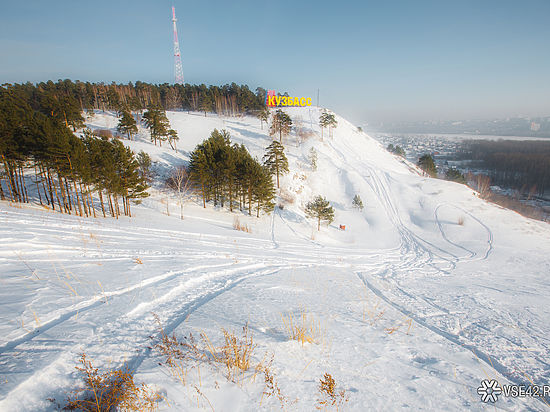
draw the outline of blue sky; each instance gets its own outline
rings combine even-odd
[[[0,29],[0,83],[68,79],[85,81],[124,82],[139,80],[158,83],[173,82],[171,4],[176,6],[185,78],[188,83],[222,84],[230,82],[286,91],[292,95],[316,97],[319,87],[322,105],[341,113],[357,123],[388,121],[485,118],[521,115],[550,115],[550,0],[504,1],[481,0],[473,1],[286,1],[198,1],[166,0],[144,1],[41,0],[11,1],[1,0]]]

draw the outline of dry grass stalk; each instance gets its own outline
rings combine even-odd
[[[75,296],[79,296],[77,292],[68,282],[63,280],[63,282]]]
[[[224,336],[224,345],[219,347],[214,345],[205,333],[200,333],[200,345],[191,333],[180,342],[175,335],[169,336],[163,330],[158,316],[154,315],[159,327],[160,341],[154,346],[165,358],[163,365],[167,366],[173,375],[185,386],[187,371],[196,367],[201,363],[216,365],[223,365],[228,380],[238,383],[243,373],[250,369],[252,356],[255,347],[252,334],[246,324],[243,328],[241,337],[237,337],[234,333],[221,329]]]
[[[325,373],[323,379],[320,379],[319,391],[321,396],[316,406],[318,410],[324,409],[327,407],[336,407],[337,412],[341,406],[350,400],[343,389],[338,391],[336,388],[336,383],[331,374]]]
[[[195,385],[193,386],[197,393],[198,398],[197,399],[197,407],[200,408],[200,403],[199,401],[201,397],[206,400],[212,412],[214,412],[214,409],[209,399],[204,394],[200,389],[200,388]]]
[[[224,338],[224,345],[220,347],[215,347],[206,334],[202,333],[201,337],[212,360],[216,363],[224,365],[226,369],[226,376],[228,380],[238,383],[243,373],[250,369],[251,365],[251,357],[256,346],[253,342],[253,336],[246,323],[242,330],[242,337],[238,338],[235,334],[224,329],[222,331]]]
[[[368,317],[369,322],[371,325],[375,325],[382,318],[385,313],[385,309],[381,310],[379,309],[380,301],[377,301],[372,308],[368,305],[366,304],[363,311],[363,318],[365,321]]]
[[[41,322],[38,316],[34,310],[33,309],[33,314],[37,327],[40,327],[41,326]]]
[[[251,230],[248,225],[244,224],[241,224],[239,218],[237,217],[235,217],[233,223],[233,228],[236,230],[242,231],[244,232],[251,233]]]
[[[265,387],[260,401],[260,406],[261,406],[265,395],[267,398],[276,397],[280,403],[281,409],[285,410],[287,406],[295,404],[299,400],[297,399],[290,401],[282,392],[279,386],[278,382],[273,373],[271,369],[272,364],[274,359],[272,355],[270,360],[265,367],[261,364],[257,365],[262,371],[264,375],[264,383]]]
[[[408,326],[406,334],[409,335],[409,333],[412,327],[412,318],[409,318],[406,322],[407,325],[408,323]]]
[[[104,302],[107,304],[108,304],[108,300],[103,287],[100,281],[98,279],[97,282],[100,288],[104,298]]]
[[[253,343],[253,337],[249,330],[248,325],[243,326],[242,338],[238,339],[233,333],[223,330],[225,343],[222,349],[225,363],[229,371],[247,371],[250,366],[250,357],[255,347]]]
[[[168,336],[165,332],[158,316],[154,314],[155,319],[158,325],[158,329],[160,340],[154,347],[165,357],[164,363],[160,363],[160,365],[166,366],[174,377],[183,385],[185,386],[188,369],[193,369],[194,365],[189,362],[206,360],[206,354],[198,346],[194,337],[191,333],[189,337],[185,337],[183,342],[178,340],[175,334]]]
[[[389,334],[393,334],[395,332],[399,330],[400,326],[395,327],[387,328],[384,330]]]
[[[18,252],[15,252],[17,256],[30,271],[31,273],[30,277],[35,276],[37,280],[40,280],[40,278],[37,273],[37,270],[32,268],[21,256]]]
[[[302,311],[299,318],[296,321],[290,312],[287,316],[281,315],[284,327],[290,339],[299,341],[303,345],[306,343],[319,343],[321,339],[321,327],[319,321],[315,322],[314,316],[309,315]]]
[[[457,225],[463,226],[465,221],[465,220],[464,216],[460,216],[458,219],[457,223],[459,224]]]
[[[406,334],[409,335],[409,333],[412,327],[412,318],[409,318],[404,321],[396,326],[394,326],[390,328],[386,328],[385,331],[389,334],[393,334],[393,333],[398,331],[401,327],[407,325],[407,330]]]
[[[144,384],[136,385],[131,372],[127,367],[121,370],[113,370],[105,372],[101,372],[89,361],[83,352],[79,361],[82,365],[75,368],[84,374],[85,390],[75,390],[72,395],[68,399],[64,410],[78,410],[94,412],[109,412],[114,410],[125,411],[154,411],[157,407],[157,403],[161,398],[161,396]]]
[[[279,400],[282,409],[284,409],[287,402],[286,397],[282,393],[280,389],[277,381],[271,372],[269,368],[264,368],[264,378],[265,388],[262,394],[262,398],[260,402],[260,406],[262,403],[264,394],[268,398],[274,396]]]
[[[313,227],[312,230],[310,237],[311,238],[309,239],[314,241],[316,238],[316,232]]]

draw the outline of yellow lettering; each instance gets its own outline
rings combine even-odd
[[[288,104],[288,98],[287,96],[283,96],[283,106],[287,106]]]
[[[300,100],[300,106],[305,106],[305,101],[306,99],[302,97]]]
[[[298,106],[300,105],[299,100],[298,96],[297,98],[296,96],[294,99],[294,106]]]
[[[281,103],[281,96],[277,96],[276,99],[277,106],[279,106]]]
[[[312,100],[311,98],[307,98],[307,106],[311,106],[312,104]]]
[[[268,96],[268,106],[275,106],[275,96]]]

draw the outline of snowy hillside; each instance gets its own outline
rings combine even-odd
[[[281,191],[274,214],[259,219],[192,200],[185,205],[185,220],[180,220],[177,199],[161,184],[171,167],[187,163],[191,151],[216,128],[229,131],[233,143],[244,144],[260,161],[271,139],[256,117],[228,118],[197,113],[167,112],[171,125],[180,135],[177,153],[167,145],[154,147],[142,126],[134,141],[123,140],[133,150],[150,153],[157,173],[149,197],[132,209],[134,218],[86,219],[47,211],[36,205],[22,207],[0,201],[0,309],[0,411],[55,410],[82,381],[75,367],[83,351],[100,368],[118,368],[125,364],[136,370],[135,377],[163,395],[158,410],[250,411],[282,409],[277,396],[267,396],[264,374],[252,369],[232,383],[216,365],[198,362],[186,370],[185,384],[169,371],[155,345],[158,341],[157,315],[167,336],[206,335],[215,347],[223,344],[222,328],[239,334],[247,323],[256,345],[251,359],[255,365],[271,363],[270,369],[284,398],[285,410],[313,411],[320,400],[319,380],[328,372],[348,397],[341,410],[547,410],[550,398],[500,398],[494,405],[481,402],[477,389],[483,379],[496,379],[501,383],[550,385],[550,283],[550,226],[487,203],[464,185],[422,177],[411,164],[385,151],[380,144],[339,116],[332,138],[318,129],[319,108],[287,108],[292,119],[314,135],[300,143],[294,133],[283,139],[291,171],[281,179]],[[335,207],[335,222],[317,231],[316,223],[305,217],[304,205],[316,195],[324,195]],[[289,339],[284,320],[299,319],[303,312],[321,328],[313,344]],[[86,122],[90,128],[117,128],[114,114],[99,112]],[[250,228],[250,234],[232,229],[235,217]],[[313,170],[308,157],[312,146],[318,154],[317,170]],[[359,193],[364,203],[362,212],[352,207],[352,198]]]

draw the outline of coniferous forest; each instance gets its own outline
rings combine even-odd
[[[535,193],[542,197],[550,190],[550,141],[512,141],[508,140],[498,141],[492,141],[474,140],[465,144],[465,153],[461,156],[472,159],[472,165],[479,169],[487,170],[492,182],[495,184],[513,188],[524,193]]]
[[[9,198],[16,202],[29,202],[30,180],[41,204],[64,213],[92,216],[96,215],[92,193],[97,193],[103,215],[109,213],[116,218],[122,213],[131,217],[130,202],[147,196],[145,178],[139,173],[139,164],[133,152],[116,139],[99,138],[86,129],[81,139],[72,132],[84,124],[79,108],[71,104],[71,97],[43,92],[38,87],[6,85],[0,88],[0,156],[3,170],[0,176],[0,199]]]
[[[229,133],[224,130],[220,131],[214,130],[210,137],[197,146],[191,154],[191,159],[189,168],[191,172],[191,178],[202,197],[204,207],[206,207],[206,202],[213,201],[216,206],[227,206],[231,212],[237,207],[241,210],[247,210],[251,216],[254,210],[259,218],[261,209],[268,214],[274,207],[275,190],[271,172],[268,167],[261,164],[252,157],[244,145],[231,144]]]
[[[150,107],[159,107],[165,110],[186,110],[208,112],[231,116],[255,112],[264,108],[266,91],[262,88],[257,88],[254,93],[245,85],[240,86],[234,83],[220,86],[165,84],[158,85],[141,82],[122,84],[113,83],[109,84],[74,81],[68,80],[51,81],[35,84],[30,83],[9,85],[12,91],[30,101],[42,102],[42,106],[66,106],[65,113],[61,116],[66,116],[69,125],[77,124],[80,113],[84,111],[99,110],[119,110],[123,108],[127,108],[132,111],[143,111]]]
[[[121,119],[117,130],[129,138],[138,131],[131,112],[140,112],[154,142],[167,140],[174,149],[178,136],[168,125],[163,111],[167,109],[196,110],[234,116],[264,109],[265,89],[258,88],[255,95],[246,87],[233,84],[220,87],[200,85],[153,85],[141,82],[125,85],[64,81],[35,84],[4,84],[0,89],[0,198],[20,202],[29,202],[29,191],[35,193],[43,206],[65,213],[83,216],[96,216],[94,197],[100,204],[97,209],[105,216],[110,215],[117,218],[121,214],[131,216],[130,201],[136,201],[147,196],[147,175],[140,166],[139,157],[112,136],[93,133],[84,127],[83,112],[93,114],[93,110],[115,110]],[[259,216],[261,210],[268,212],[273,209],[274,187],[269,170],[252,158],[244,146],[232,145],[226,132],[216,131],[193,152],[190,166],[191,176],[204,202],[213,201],[215,205],[228,205],[230,210],[237,206]]]

